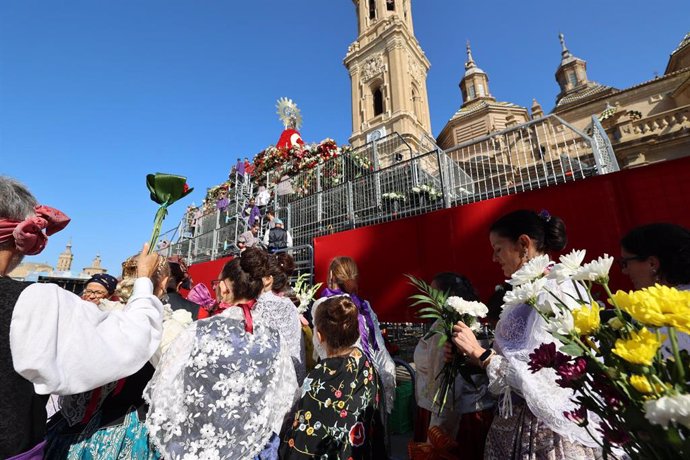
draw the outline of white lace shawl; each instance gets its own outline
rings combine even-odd
[[[530,305],[519,305],[504,308],[496,328],[494,347],[498,354],[492,358],[487,368],[489,379],[489,390],[494,394],[503,396],[503,400],[498,402],[502,406],[509,405],[510,397],[506,390],[509,389],[524,398],[531,412],[551,430],[575,442],[591,447],[597,447],[597,444],[584,429],[566,419],[563,413],[575,409],[576,405],[571,400],[574,395],[572,390],[560,387],[556,382],[557,375],[553,369],[543,369],[534,374],[528,369],[529,355],[543,343],[555,343],[560,345],[547,330],[545,320]],[[576,292],[569,282],[560,286],[553,280],[549,280],[545,288],[563,298],[565,292]],[[540,303],[546,301],[548,294],[544,293],[537,299]]]
[[[378,318],[371,306],[369,305],[375,329],[374,334],[379,349],[378,351],[370,350],[371,356],[369,356],[373,364],[376,371],[379,375],[383,388],[385,408],[387,413],[391,413],[394,404],[396,385],[396,366],[385,345],[383,337],[380,330]],[[327,355],[326,351],[320,342],[318,341],[316,324],[314,326],[313,335],[313,339],[315,358],[325,359]],[[324,297],[317,300],[312,307],[312,317],[314,319],[318,306],[328,298]],[[355,345],[364,351],[360,336]]]
[[[221,314],[192,323],[168,348],[143,395],[150,407],[146,423],[150,433],[150,438],[164,457],[174,460],[188,460],[202,458],[223,460],[252,459],[263,449],[273,433],[279,433],[285,416],[299,396],[293,365],[289,356],[281,346],[279,333],[264,322],[258,314],[254,315],[254,330],[252,334],[245,332],[241,309],[230,308]]]
[[[260,295],[254,311],[270,324],[277,328],[281,336],[281,342],[287,349],[288,353],[291,357],[294,365],[298,384],[301,385],[306,375],[304,338],[297,308],[289,298],[279,296],[270,291]]]

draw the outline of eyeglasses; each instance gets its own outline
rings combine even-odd
[[[82,292],[83,296],[91,296],[91,295],[99,297],[104,297],[108,295],[108,291],[104,291],[87,289]]]
[[[638,256],[631,256],[627,257],[621,257],[617,259],[617,263],[618,263],[621,269],[625,269],[628,267],[628,263],[631,261],[642,261],[646,259],[646,257]]]
[[[215,290],[220,284],[223,280],[221,279],[213,279],[215,280],[211,280],[210,284],[211,284],[212,289]]]

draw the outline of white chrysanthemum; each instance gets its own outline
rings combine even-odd
[[[547,330],[551,333],[555,333],[567,336],[574,328],[574,320],[572,314],[567,310],[556,313],[554,317],[551,318],[547,326]]]
[[[650,400],[644,403],[645,411],[645,417],[653,424],[660,425],[666,428],[670,422],[678,423],[690,429],[690,395],[684,394],[685,395],[665,396],[655,400]]]
[[[468,301],[457,296],[450,296],[446,301],[446,306],[461,315],[467,315],[480,318],[484,318],[488,313],[488,308],[483,303],[475,301]]]
[[[540,278],[534,281],[524,283],[507,292],[506,293],[503,299],[505,306],[509,306],[523,304],[535,305],[537,298],[544,290],[547,280],[546,278]]]
[[[578,269],[580,269],[586,253],[586,250],[572,250],[569,254],[560,256],[559,261],[560,263],[555,265],[551,270],[548,276],[551,279],[555,279],[559,282],[567,281],[575,275]]]
[[[590,262],[579,268],[573,276],[572,279],[577,280],[582,280],[591,281],[599,283],[603,283],[608,282],[609,276],[609,272],[614,260],[613,257],[608,256],[608,254],[604,254],[604,256]]]
[[[513,286],[518,286],[535,280],[544,276],[550,263],[548,255],[542,255],[532,259],[515,272],[507,282]]]

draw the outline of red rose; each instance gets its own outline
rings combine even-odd
[[[189,189],[189,187],[187,183],[185,183],[183,187],[183,192],[186,193]]]
[[[365,434],[365,430],[364,426],[362,422],[358,422],[354,425],[353,425],[349,433],[350,441],[353,447],[358,447],[364,444],[365,438],[366,438]]]
[[[341,409],[340,416],[341,418],[345,418],[347,415],[347,411],[343,409],[342,411]]]

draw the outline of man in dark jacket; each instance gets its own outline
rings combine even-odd
[[[278,250],[287,248],[293,246],[292,238],[289,232],[284,229],[283,222],[281,219],[277,218],[273,221],[275,226],[266,233],[264,239],[264,243],[268,248],[269,252],[273,253]]]

